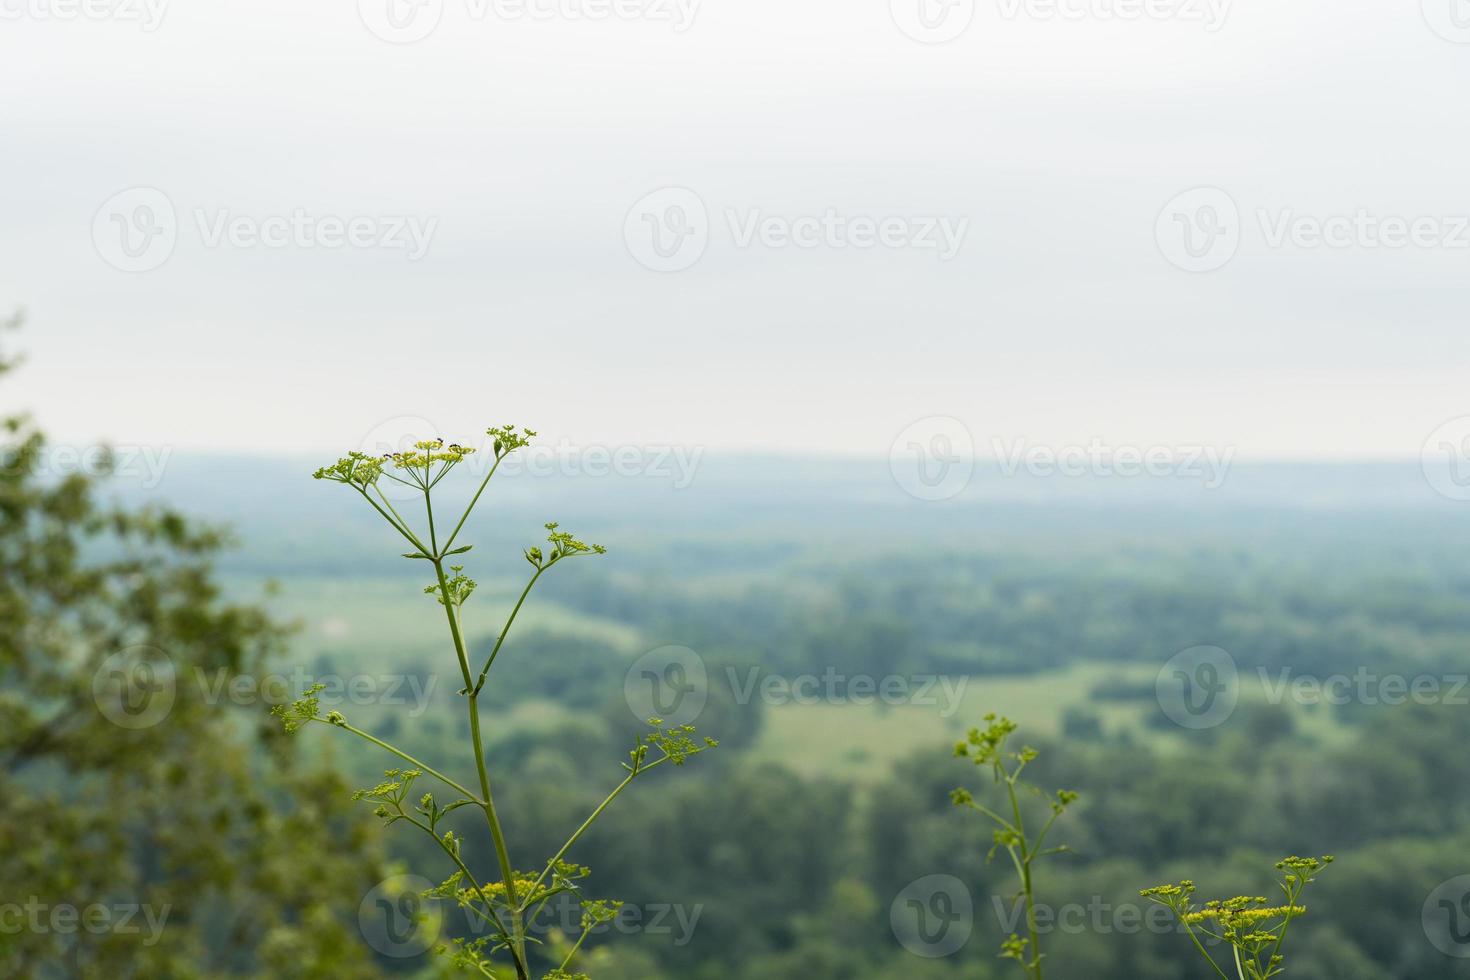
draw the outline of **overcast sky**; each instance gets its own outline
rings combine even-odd
[[[1241,457],[1414,456],[1442,423],[1470,413],[1470,191],[1470,8],[1456,0],[1249,0],[676,0],[362,0],[84,0],[0,0],[0,215],[0,304],[26,309],[28,368],[4,385],[3,405],[31,407],[63,439],[188,447],[314,449],[352,445],[389,419],[420,417],[451,438],[513,419],[569,443],[885,454],[916,419],[955,418],[983,455],[1005,444],[1232,447]]]

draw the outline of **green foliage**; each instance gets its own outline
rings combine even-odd
[[[1222,900],[1209,900],[1202,906],[1194,905],[1195,884],[1190,880],[1141,890],[1140,895],[1170,910],[1218,976],[1227,980],[1228,976],[1200,941],[1200,935],[1229,944],[1238,980],[1268,980],[1285,972],[1283,947],[1290,923],[1307,912],[1301,901],[1304,890],[1334,858],[1325,856],[1320,858],[1289,857],[1274,865],[1281,874],[1279,887],[1283,894],[1283,905],[1269,905],[1265,896],[1239,896]]]
[[[582,898],[581,882],[590,872],[563,859],[632,781],[667,762],[681,767],[689,758],[718,745],[714,738],[696,739],[693,725],[664,728],[661,719],[649,719],[650,731],[636,737],[620,783],[537,871],[515,871],[486,765],[479,699],[489,674],[527,597],[542,575],[567,559],[606,554],[602,545],[585,543],[553,522],[545,524],[547,547],[526,547],[524,556],[534,571],[509,614],[477,676],[472,671],[462,609],[477,585],[459,564],[445,566],[447,558],[471,551],[471,545],[453,545],[503,458],[527,444],[535,432],[507,426],[486,429],[495,459],[453,528],[442,539],[434,515],[433,489],[475,450],[437,440],[418,441],[411,450],[374,459],[355,452],[314,473],[315,478],[343,484],[359,494],[414,550],[403,557],[430,562],[437,581],[425,589],[444,608],[450,637],[462,678],[470,746],[478,777],[478,793],[352,724],[338,711],[322,718],[316,688],[308,689],[293,705],[276,709],[288,733],[313,720],[344,729],[409,762],[414,768],[388,770],[382,782],[353,796],[375,804],[374,813],[389,825],[404,823],[426,834],[451,863],[453,871],[424,897],[451,899],[481,921],[491,934],[442,944],[437,950],[454,970],[492,977],[502,976],[496,962],[507,959],[518,980],[530,980],[534,963],[528,926],[551,899],[568,894],[580,901],[582,934],[569,944],[552,943],[555,966],[542,980],[587,980],[586,974],[568,972],[592,931],[616,917],[622,902]],[[482,811],[501,879],[481,884],[472,873],[462,838],[453,830],[439,830],[444,816],[465,806]],[[406,519],[381,488],[384,479],[409,487],[422,497],[426,526],[418,527]],[[409,805],[415,782],[427,775],[453,790],[457,797],[442,807],[430,792]]]
[[[378,975],[339,909],[378,876],[375,842],[359,825],[324,804],[346,790],[333,772],[302,766],[274,729],[251,730],[239,713],[210,699],[195,676],[218,671],[231,678],[259,678],[284,645],[285,633],[258,605],[226,601],[214,567],[226,538],[172,510],[103,504],[106,475],[47,472],[48,441],[29,419],[11,416],[0,424],[0,873],[5,928],[0,929],[0,976],[20,978],[370,978]],[[276,761],[270,772],[260,773],[249,760],[267,754]],[[12,364],[0,355],[0,375]]]
[[[1036,911],[1034,868],[1037,859],[1069,850],[1066,845],[1046,849],[1045,843],[1054,823],[1079,796],[1075,791],[1059,790],[1048,800],[1048,817],[1034,835],[1028,835],[1021,795],[1045,796],[1041,791],[1021,780],[1024,769],[1039,756],[1035,749],[1025,746],[1018,751],[1008,751],[1007,744],[1017,725],[1008,719],[986,714],[986,729],[971,728],[966,739],[955,745],[955,756],[968,759],[977,767],[990,769],[993,781],[1004,788],[1008,806],[1005,816],[977,801],[969,790],[957,787],[951,794],[953,803],[979,813],[995,825],[987,861],[1003,849],[1010,859],[1019,881],[1026,911],[1027,937],[1013,933],[1002,942],[1001,957],[1017,961],[1028,977],[1040,980],[1043,976],[1043,957]]]

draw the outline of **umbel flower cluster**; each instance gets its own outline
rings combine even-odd
[[[1170,909],[1217,975],[1228,980],[1230,975],[1216,962],[1201,940],[1201,936],[1228,944],[1237,980],[1267,980],[1285,972],[1284,942],[1291,922],[1308,911],[1300,901],[1303,891],[1333,859],[1331,855],[1318,858],[1289,857],[1274,865],[1281,875],[1282,904],[1270,905],[1266,896],[1238,896],[1221,900],[1211,900],[1198,907],[1193,902],[1195,882],[1188,880],[1141,890],[1141,896]]]
[[[410,548],[402,557],[429,562],[435,580],[424,589],[443,609],[450,639],[464,684],[458,694],[465,699],[477,788],[472,788],[353,724],[340,712],[321,713],[320,684],[307,689],[294,703],[273,708],[289,734],[314,721],[344,730],[399,758],[410,767],[387,770],[382,782],[354,793],[354,799],[368,802],[387,825],[403,824],[431,837],[445,858],[450,873],[424,897],[453,901],[484,926],[477,939],[459,938],[437,949],[456,968],[475,976],[529,980],[538,959],[551,967],[541,980],[589,980],[584,973],[571,972],[591,931],[617,916],[621,902],[584,898],[581,889],[590,869],[567,861],[568,853],[631,782],[665,764],[681,766],[690,758],[717,746],[716,739],[698,737],[693,726],[666,727],[659,718],[648,719],[649,730],[637,736],[622,765],[622,779],[551,857],[534,870],[517,870],[498,816],[481,729],[479,696],[527,597],[544,574],[568,559],[605,555],[606,548],[582,541],[553,522],[545,523],[546,542],[522,551],[533,570],[478,670],[473,670],[463,608],[478,586],[452,558],[470,552],[472,545],[455,543],[502,461],[537,435],[533,431],[506,425],[485,430],[492,463],[452,526],[436,521],[434,489],[476,450],[439,439],[417,441],[406,451],[375,456],[353,451],[313,474],[316,479],[342,484],[364,499]],[[581,936],[562,943],[553,956],[535,952],[530,927],[549,901],[567,895],[580,903]],[[479,811],[493,859],[477,860],[459,831],[448,826],[451,813]],[[423,521],[410,521],[381,489],[385,479],[412,489],[423,501]],[[416,782],[429,778],[451,792],[443,803],[434,793],[415,790]],[[495,866],[498,877],[480,881],[471,866]]]

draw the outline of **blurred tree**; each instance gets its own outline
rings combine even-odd
[[[121,510],[98,502],[98,474],[79,471],[23,416],[5,418],[0,434],[0,976],[18,978],[370,977],[378,975],[350,917],[376,877],[375,840],[368,829],[325,808],[346,794],[324,771],[293,765],[274,725],[254,723],[205,679],[262,674],[267,660],[282,648],[283,632],[261,609],[224,600],[211,565],[223,537],[165,509]],[[0,351],[0,375],[16,363]]]

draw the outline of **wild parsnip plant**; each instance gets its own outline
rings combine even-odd
[[[1020,897],[1025,901],[1027,937],[1014,933],[1002,944],[1000,956],[1018,961],[1028,979],[1039,980],[1043,977],[1043,955],[1040,949],[1035,896],[1035,862],[1040,858],[1070,850],[1064,845],[1046,849],[1045,841],[1055,822],[1078,797],[1075,792],[1060,790],[1050,797],[1020,779],[1026,766],[1038,756],[1035,749],[1025,745],[1018,751],[1007,751],[1007,742],[1017,726],[1011,720],[987,713],[985,729],[971,728],[966,739],[956,744],[954,755],[970,759],[977,767],[990,768],[994,782],[1004,787],[1007,799],[1005,816],[978,802],[969,790],[958,788],[950,794],[954,804],[972,809],[989,819],[995,826],[992,846],[987,856],[989,861],[1003,848],[1011,860],[1021,885]],[[1022,800],[1023,793],[1048,799],[1050,814],[1033,838],[1026,830]]]
[[[478,699],[524,602],[542,576],[565,561],[605,554],[603,546],[585,543],[549,522],[547,545],[525,548],[524,557],[533,570],[478,671],[473,669],[463,612],[477,585],[453,559],[471,551],[472,545],[455,543],[501,461],[534,438],[535,432],[507,425],[486,430],[494,458],[480,484],[452,526],[436,521],[434,489],[476,450],[437,439],[418,442],[410,451],[374,457],[356,451],[315,472],[314,478],[341,484],[364,499],[411,548],[403,558],[427,562],[435,580],[424,591],[441,605],[461,676],[478,791],[352,724],[338,710],[322,714],[317,684],[291,705],[274,708],[289,733],[315,721],[360,737],[406,762],[409,768],[388,770],[382,783],[353,795],[375,805],[375,813],[388,824],[404,823],[433,838],[448,859],[452,872],[424,897],[452,900],[485,925],[485,935],[440,946],[437,950],[462,970],[491,978],[531,978],[528,946],[537,941],[528,928],[549,900],[564,894],[580,900],[582,934],[543,980],[586,980],[585,974],[568,972],[590,931],[615,917],[622,903],[582,899],[581,884],[590,871],[564,859],[589,828],[633,781],[668,762],[676,766],[717,744],[714,739],[696,740],[693,726],[666,727],[659,718],[648,719],[650,730],[634,739],[620,782],[550,858],[534,870],[517,870],[499,818],[489,773]],[[482,812],[500,880],[481,883],[471,871],[461,836],[443,826],[445,816],[466,806]],[[403,485],[423,500],[421,521],[412,521],[381,491],[384,480]],[[452,791],[446,803],[415,786],[427,777]]]
[[[1219,978],[1231,980],[1231,975],[1215,961],[1200,939],[1200,934],[1227,943],[1232,953],[1236,980],[1268,980],[1285,972],[1283,946],[1290,923],[1308,911],[1300,902],[1305,889],[1333,859],[1332,855],[1319,858],[1288,857],[1274,866],[1283,875],[1279,884],[1285,904],[1269,907],[1265,896],[1239,896],[1223,900],[1212,900],[1199,907],[1193,904],[1194,882],[1189,880],[1142,890],[1141,896],[1170,909]]]

